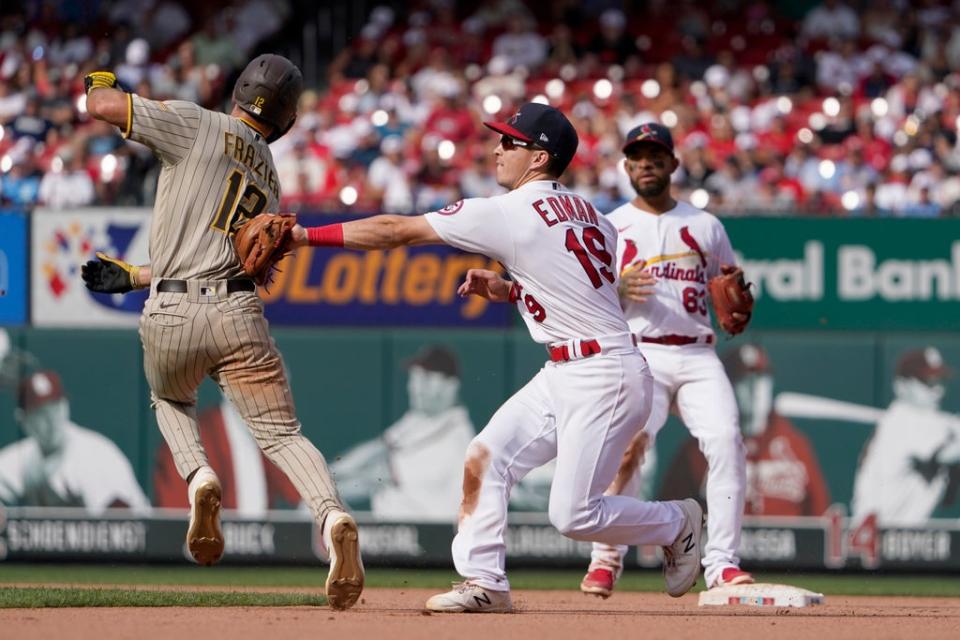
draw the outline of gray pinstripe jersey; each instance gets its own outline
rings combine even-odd
[[[246,219],[264,211],[277,211],[279,203],[280,189],[272,156],[265,140],[243,121],[223,113],[214,112],[185,101],[153,101],[133,94],[130,138],[151,148],[162,163],[150,235],[149,252],[153,277],[185,279],[222,279],[242,276],[243,272],[232,245],[231,232]]]
[[[261,299],[252,290],[229,293],[224,279],[243,275],[229,234],[247,218],[278,207],[279,189],[274,164],[266,142],[244,121],[182,101],[158,102],[135,96],[131,97],[130,138],[149,146],[163,163],[150,235],[150,254],[154,285],[141,317],[140,332],[144,347],[144,367],[159,428],[173,455],[178,472],[185,480],[196,470],[209,464],[196,422],[197,388],[205,377],[212,377],[235,405],[263,452],[289,477],[321,524],[330,511],[344,509],[322,454],[302,434],[280,354],[269,333]],[[187,292],[157,291],[159,279],[187,279]]]

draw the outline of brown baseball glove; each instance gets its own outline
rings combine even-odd
[[[742,269],[732,265],[722,265],[721,274],[710,279],[708,283],[709,292],[716,317],[723,330],[732,335],[737,335],[745,329],[751,318],[754,304],[754,298],[750,290],[750,284],[745,282]]]
[[[276,265],[291,249],[292,230],[296,223],[296,216],[292,214],[283,214],[261,213],[244,224],[234,235],[234,246],[245,273],[261,285],[269,283]]]

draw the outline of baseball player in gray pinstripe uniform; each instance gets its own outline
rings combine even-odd
[[[192,514],[186,542],[197,563],[209,565],[220,560],[225,543],[219,522],[221,486],[202,448],[196,421],[197,387],[208,374],[235,404],[266,456],[286,473],[312,511],[321,529],[331,560],[326,586],[332,608],[347,609],[360,597],[364,579],[356,524],[343,506],[323,455],[302,435],[282,360],[269,333],[254,281],[245,278],[231,241],[234,231],[262,211],[278,210],[279,184],[268,143],[284,135],[293,124],[303,81],[299,69],[284,57],[268,54],[257,57],[244,69],[233,90],[234,107],[229,114],[213,112],[186,101],[154,101],[119,90],[114,73],[95,72],[86,77],[88,111],[92,117],[117,125],[125,137],[148,146],[162,162],[150,235],[150,265],[134,266],[100,254],[82,268],[85,282],[94,291],[123,292],[142,287],[151,287],[140,322],[145,371],[159,426],[182,477],[187,481]]]

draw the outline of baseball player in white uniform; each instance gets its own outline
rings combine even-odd
[[[734,265],[736,261],[726,232],[717,217],[670,197],[670,177],[678,166],[669,129],[657,123],[645,123],[630,131],[623,149],[626,156],[625,169],[638,196],[606,216],[619,233],[617,265],[622,277],[619,292],[630,328],[648,362],[654,380],[651,413],[642,434],[649,450],[673,407],[699,443],[707,461],[707,541],[703,560],[707,587],[753,582],[751,575],[739,569],[738,551],[744,506],[745,486],[745,450],[738,424],[738,411],[733,390],[713,346],[716,340],[708,311],[707,281],[721,272],[721,265]],[[580,586],[583,591],[608,598],[621,571],[627,547],[595,543],[590,567]],[[625,475],[630,479],[610,488],[610,493],[637,495],[641,474],[636,470]],[[642,454],[643,447],[632,447]]]
[[[548,512],[551,521],[566,537],[615,544],[653,544],[665,547],[667,592],[679,597],[693,586],[699,574],[701,509],[693,499],[673,502],[644,502],[634,497],[602,495],[617,473],[622,453],[648,418],[652,381],[619,305],[615,258],[616,228],[588,202],[556,182],[574,155],[579,141],[575,129],[561,112],[547,105],[527,103],[507,123],[486,123],[503,137],[494,151],[497,183],[511,190],[500,196],[464,200],[420,217],[384,216],[306,230],[296,226],[293,235],[298,244],[380,250],[402,245],[444,243],[499,260],[510,279],[488,270],[471,270],[457,292],[516,304],[534,340],[546,345],[550,360],[532,380],[501,407],[467,449],[458,532],[451,548],[456,569],[466,580],[450,591],[428,599],[427,609],[444,612],[504,612],[512,609],[505,564],[507,506],[512,486],[534,468],[557,458]]]

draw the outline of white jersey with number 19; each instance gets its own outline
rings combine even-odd
[[[530,471],[556,459],[549,504],[551,521],[568,538],[626,545],[674,544],[687,517],[677,504],[641,502],[634,498],[604,496],[617,473],[624,451],[650,416],[654,382],[642,353],[635,347],[617,295],[616,228],[589,203],[554,181],[534,181],[501,196],[462,201],[425,217],[445,243],[501,261],[513,282],[511,295],[536,342],[549,344],[550,360],[500,407],[470,445],[464,469],[465,489],[452,550],[456,571],[484,590],[497,593],[510,590],[505,571],[507,507],[512,487]]]
[[[492,197],[462,200],[424,217],[445,243],[473,253],[480,253],[497,260],[504,266],[514,284],[510,298],[515,302],[535,341],[545,343],[629,333],[617,294],[618,271],[615,262],[617,232],[614,226],[587,201],[556,182],[545,180],[530,182],[508,193]]]

